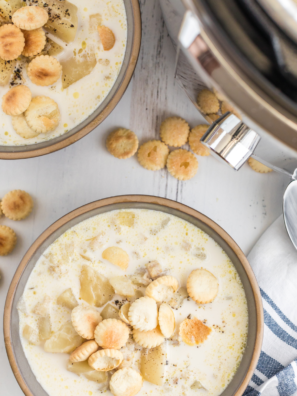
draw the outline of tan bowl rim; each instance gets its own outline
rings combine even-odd
[[[140,51],[141,39],[141,17],[139,4],[138,0],[130,0],[132,5],[134,20],[134,25],[135,29],[129,64],[128,65],[125,75],[118,89],[108,104],[98,116],[82,129],[76,133],[61,141],[47,147],[34,150],[30,150],[21,152],[0,152],[0,159],[8,160],[12,160],[33,158],[49,154],[60,150],[73,144],[94,130],[97,126],[103,122],[106,118],[114,109],[119,102],[126,90],[134,73]]]
[[[254,350],[249,368],[243,381],[233,396],[241,396],[248,385],[256,367],[261,351],[264,326],[264,322],[261,293],[254,274],[246,257],[240,248],[227,232],[212,220],[203,214],[188,206],[166,198],[144,195],[122,195],[98,200],[80,207],[62,217],[45,230],[35,241],[26,253],[17,269],[9,287],[4,310],[4,325],[3,323],[5,345],[10,365],[18,383],[26,396],[34,396],[27,386],[22,376],[16,361],[13,350],[10,334],[11,313],[14,295],[16,288],[24,270],[34,253],[51,234],[64,225],[77,217],[99,208],[115,204],[130,203],[138,203],[162,205],[168,208],[174,209],[189,215],[199,220],[204,223],[217,233],[229,246],[237,256],[245,271],[250,282],[255,299],[257,323],[257,335]]]

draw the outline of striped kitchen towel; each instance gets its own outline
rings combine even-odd
[[[243,396],[297,396],[297,253],[288,237],[282,217],[279,217],[263,235],[254,247],[248,257],[259,284],[262,296],[265,321],[263,347],[257,367],[250,383]]]

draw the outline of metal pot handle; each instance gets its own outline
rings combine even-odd
[[[202,137],[201,142],[211,150],[217,157],[225,162],[237,171],[242,167],[242,166],[254,152],[260,140],[260,136],[253,130],[248,127],[236,116],[228,112],[220,117],[217,121],[212,124],[205,135]]]

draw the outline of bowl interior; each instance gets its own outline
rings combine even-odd
[[[84,121],[68,132],[60,136],[50,140],[36,144],[19,146],[4,146],[0,145],[0,154],[16,153],[32,152],[50,147],[58,144],[66,140],[69,140],[69,144],[74,142],[75,140],[70,140],[74,135],[88,127],[88,129],[81,137],[90,132],[104,120],[111,110],[115,107],[116,103],[112,104],[111,103],[119,89],[123,83],[127,73],[127,70],[130,64],[134,48],[134,43],[135,33],[140,34],[140,32],[136,32],[137,28],[135,21],[135,1],[129,0],[123,0],[125,6],[127,19],[127,42],[126,51],[123,62],[122,67],[114,85],[104,100],[96,110]],[[105,115],[102,114],[107,107],[108,109]],[[66,143],[63,147],[67,145]]]
[[[259,313],[259,306],[256,301],[254,290],[247,273],[239,258],[235,252],[218,232],[201,220],[185,212],[156,203],[121,202],[107,205],[79,214],[58,228],[45,239],[34,252],[23,271],[16,287],[11,307],[10,324],[10,339],[17,368],[19,373],[14,369],[17,379],[21,373],[22,380],[26,383],[27,387],[30,391],[25,393],[28,396],[47,396],[47,394],[37,381],[24,354],[19,335],[19,321],[17,309],[17,303],[23,293],[24,288],[32,270],[42,253],[61,235],[67,230],[77,224],[91,217],[110,211],[120,209],[148,209],[161,211],[178,217],[185,220],[204,231],[218,243],[227,254],[236,268],[244,287],[247,298],[249,318],[249,324],[247,346],[241,363],[234,377],[226,389],[221,396],[230,396],[235,394],[245,378],[250,368],[256,344],[258,323],[257,312]]]

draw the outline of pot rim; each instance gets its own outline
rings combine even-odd
[[[138,0],[130,0],[133,14],[134,26],[134,31],[133,40],[129,62],[125,73],[117,90],[100,114],[99,114],[85,126],[77,132],[62,140],[46,147],[22,151],[12,152],[0,152],[0,159],[8,160],[12,160],[33,158],[49,154],[60,150],[73,144],[94,130],[97,126],[101,124],[114,109],[119,102],[126,90],[130,82],[135,70],[140,51],[142,30],[140,8]],[[27,148],[31,146],[23,146]]]
[[[248,279],[254,296],[256,308],[256,337],[252,357],[247,371],[243,380],[233,396],[241,396],[246,388],[255,370],[261,351],[264,326],[264,322],[261,293],[254,274],[250,265],[244,254],[240,248],[227,232],[223,230],[220,226],[208,217],[186,205],[164,198],[146,195],[123,195],[98,200],[82,206],[63,216],[49,227],[38,237],[25,254],[18,267],[12,280],[8,291],[4,309],[4,319],[3,323],[5,346],[11,368],[19,385],[26,396],[35,396],[28,387],[22,375],[16,359],[14,353],[11,336],[11,319],[12,309],[15,292],[21,277],[27,265],[30,261],[36,250],[57,230],[74,219],[96,209],[116,204],[131,203],[154,204],[178,211],[197,219],[213,230],[233,251],[237,257],[246,273]]]

